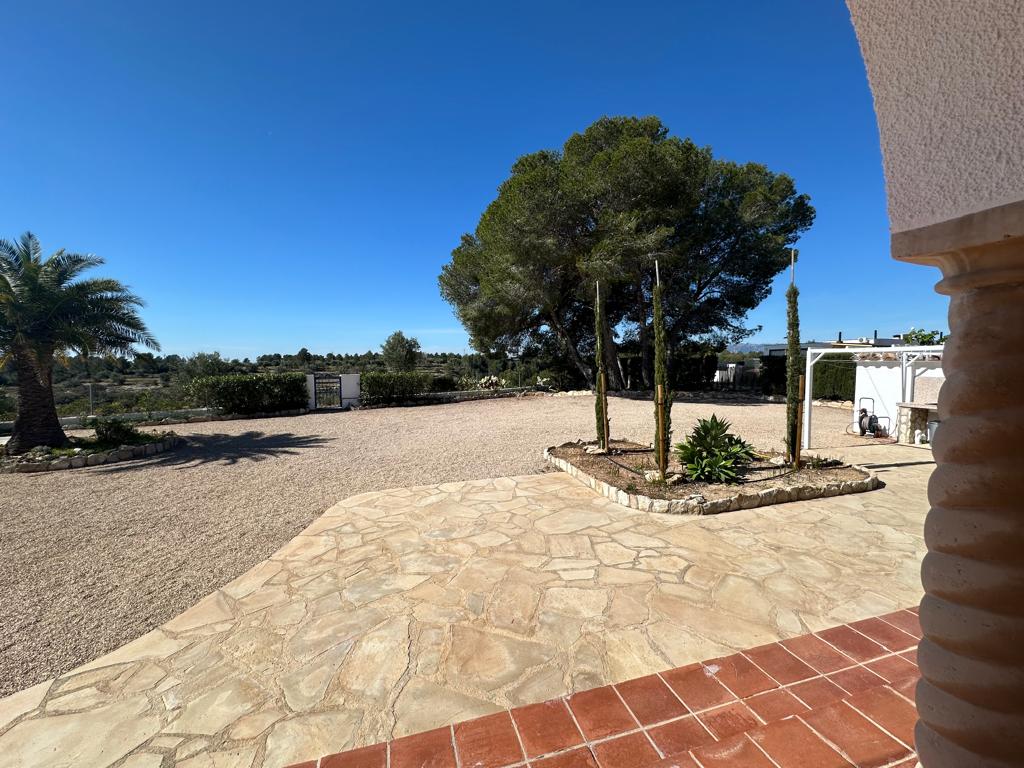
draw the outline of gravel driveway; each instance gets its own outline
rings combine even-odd
[[[593,399],[586,397],[531,397],[434,406],[317,414],[298,417],[180,425],[174,428],[189,439],[189,446],[149,460],[48,474],[0,475],[0,690],[0,697],[61,673],[108,652],[169,619],[274,552],[333,503],[353,494],[392,487],[542,472],[542,447],[593,434]],[[786,406],[779,404],[716,404],[676,403],[671,414],[678,435],[688,430],[695,418],[715,412],[731,421],[735,431],[759,447],[780,448]],[[609,409],[613,436],[650,442],[652,403],[614,399]],[[850,444],[843,430],[850,417],[846,410],[814,408],[815,446]]]

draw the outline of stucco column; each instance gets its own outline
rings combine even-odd
[[[943,363],[946,379],[939,398],[940,426],[933,446],[937,467],[929,483],[930,510],[924,527],[928,551],[921,570],[926,594],[919,609],[924,636],[918,651],[922,679],[917,690],[918,724],[915,737],[923,768],[974,768],[1024,765],[1024,237],[1009,237],[1001,241],[905,259],[941,267],[944,276],[935,289],[950,297],[949,322],[951,337],[945,347]],[[922,243],[902,243],[902,247],[921,254]],[[894,238],[894,250],[900,250],[899,236]]]

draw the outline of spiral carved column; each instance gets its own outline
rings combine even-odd
[[[920,761],[925,768],[986,768],[1024,766],[1024,238],[1014,238],[988,245],[942,254],[928,262],[941,267],[945,276],[936,289],[951,296],[949,315],[951,338],[946,344],[943,363],[946,379],[939,398],[940,425],[933,448],[937,465],[929,484],[930,511],[924,528],[928,552],[921,567],[925,595],[919,612],[924,635],[918,651],[922,679],[916,693],[920,718],[915,734]]]

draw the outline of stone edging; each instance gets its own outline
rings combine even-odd
[[[107,451],[103,451],[32,461],[23,461],[0,467],[0,474],[41,472],[65,470],[109,464],[156,455],[172,449],[184,443],[184,439],[176,435],[170,435],[159,441],[135,446],[125,446]]]
[[[796,501],[864,492],[878,488],[881,484],[876,474],[867,468],[853,464],[849,466],[867,474],[866,479],[829,483],[825,485],[793,485],[785,487],[764,489],[756,492],[739,492],[730,498],[700,501],[685,499],[654,499],[641,494],[631,494],[585,473],[567,460],[556,457],[551,452],[557,445],[544,449],[544,457],[550,463],[614,502],[633,509],[650,512],[674,514],[701,515],[714,514]]]

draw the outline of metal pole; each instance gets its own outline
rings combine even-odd
[[[809,347],[806,353],[806,370],[804,378],[805,385],[803,391],[803,402],[808,404],[804,414],[802,429],[802,449],[810,449],[812,418],[812,408],[810,405],[812,401],[813,383],[813,366],[815,359]]]

